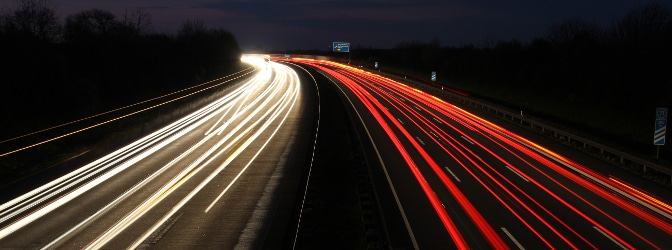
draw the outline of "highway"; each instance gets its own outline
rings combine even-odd
[[[366,157],[371,168],[380,169],[379,193],[388,192],[387,196],[381,195],[381,211],[389,219],[398,215],[401,225],[388,229],[390,248],[442,249],[672,249],[672,208],[669,194],[651,193],[633,184],[637,179],[629,175],[605,173],[601,167],[588,166],[574,159],[574,154],[564,155],[538,143],[438,98],[385,77],[351,66],[328,61],[296,58],[278,58],[274,60],[316,68],[339,88],[344,100],[352,110],[352,116],[363,129],[361,140],[368,141],[372,150]]]
[[[136,141],[0,205],[0,248],[21,249],[142,249],[150,247],[190,249],[203,248],[231,249],[255,247],[274,219],[272,215],[282,213],[278,209],[278,190],[296,190],[292,183],[298,184],[302,170],[310,156],[309,150],[294,150],[308,148],[313,119],[311,107],[304,104],[311,98],[300,83],[297,73],[289,67],[257,57],[251,56],[242,59],[255,68],[254,76],[232,89],[225,95],[202,108]],[[292,218],[286,214],[280,218]]]
[[[204,248],[211,249],[289,248],[298,234],[295,214],[302,197],[305,174],[314,157],[324,157],[324,152],[313,152],[314,144],[329,144],[333,134],[317,136],[319,113],[319,96],[309,78],[325,78],[344,103],[363,147],[365,161],[376,189],[377,209],[389,249],[672,249],[672,195],[652,189],[627,173],[609,170],[564,148],[540,142],[532,135],[523,136],[511,126],[495,124],[473,111],[466,110],[416,89],[360,68],[328,61],[296,58],[275,58],[269,61],[257,56],[247,56],[242,59],[254,68],[250,77],[242,78],[220,98],[152,133],[0,204],[0,249],[143,249],[152,247],[186,249]],[[122,115],[101,116],[84,128],[92,128],[140,111],[124,111]],[[47,136],[52,139],[2,153],[11,154],[38,148],[60,138]],[[345,152],[342,157],[349,157],[349,150],[330,144],[331,149]],[[320,168],[339,169],[334,164],[324,163]],[[332,243],[316,242],[326,248]],[[311,70],[302,71],[297,65]]]

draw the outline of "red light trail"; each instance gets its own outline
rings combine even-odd
[[[462,109],[426,93],[390,79],[353,67],[328,61],[305,59],[288,59],[293,62],[313,67],[341,83],[357,97],[390,139],[412,173],[458,249],[470,248],[469,243],[453,215],[449,213],[435,192],[439,187],[428,182],[429,172],[423,171],[425,164],[450,194],[492,248],[505,249],[510,247],[504,237],[508,237],[521,249],[521,244],[502,226],[502,232],[494,231],[495,227],[482,213],[483,208],[475,206],[468,192],[455,183],[441,167],[438,159],[447,156],[488,193],[547,248],[557,248],[558,242],[562,242],[572,249],[587,248],[599,249],[601,245],[578,229],[585,224],[592,225],[591,233],[606,236],[606,241],[625,249],[634,249],[640,246],[661,248],[661,243],[635,228],[643,224],[661,231],[660,235],[672,235],[672,207],[662,200],[614,177],[605,176]],[[617,213],[628,213],[638,220],[635,224],[624,221]],[[412,133],[419,131],[429,138],[430,146]],[[521,180],[534,186],[516,184]],[[511,172],[520,180],[510,179]],[[611,203],[609,208],[603,207],[604,202]],[[568,216],[573,217],[576,221],[567,220]],[[621,209],[615,214],[614,209]]]

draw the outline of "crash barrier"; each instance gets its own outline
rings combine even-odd
[[[552,138],[586,152],[603,160],[635,173],[645,178],[667,186],[672,186],[672,169],[663,165],[658,164],[604,145],[560,129],[545,124],[536,120],[520,111],[512,111],[504,108],[479,101],[467,96],[444,89],[438,85],[434,85],[415,79],[395,74],[377,71],[376,73],[403,83],[444,99],[450,100],[454,103],[460,103],[495,115],[499,117],[513,122],[521,126]]]
[[[663,165],[655,163],[582,137],[552,126],[543,123],[531,116],[523,114],[521,111],[512,111],[498,106],[485,103],[468,96],[443,88],[438,84],[417,79],[393,73],[385,72],[377,69],[373,72],[395,80],[442,98],[446,100],[450,100],[454,103],[459,103],[491,113],[501,118],[515,123],[521,126],[552,138],[590,154],[614,165],[632,172],[652,181],[656,182],[672,188],[672,169]],[[270,57],[279,57],[292,58],[296,57],[305,58],[310,58],[320,60],[330,60],[344,63],[348,63],[343,58],[313,55],[275,54]]]

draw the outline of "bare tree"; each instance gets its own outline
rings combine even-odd
[[[654,2],[646,5],[641,8],[632,11],[616,23],[616,27],[615,34],[617,38],[629,45],[635,47],[642,49],[649,49],[666,45],[661,44],[665,35],[668,30],[672,29],[672,12],[663,4]]]
[[[138,35],[146,35],[152,33],[152,17],[150,13],[143,8],[138,8],[131,12],[126,11],[123,16],[122,23],[133,30]]]
[[[73,14],[68,16],[65,21],[65,30],[64,34],[66,42],[82,42],[97,38],[108,36],[111,31],[118,25],[116,18],[111,12],[105,10],[93,9]]]
[[[178,36],[181,37],[189,37],[194,36],[203,35],[207,33],[207,30],[202,20],[186,20],[182,25],[182,26],[178,32]]]
[[[13,16],[8,19],[12,21],[8,24],[8,29],[21,33],[33,36],[39,39],[49,41],[54,41],[58,39],[61,31],[61,27],[55,12],[55,10],[47,0],[17,0],[17,9],[13,12]]]
[[[594,24],[586,22],[580,19],[569,19],[559,24],[553,25],[550,29],[547,37],[550,42],[556,45],[569,43],[578,40],[594,40],[599,37],[600,33],[600,29]]]

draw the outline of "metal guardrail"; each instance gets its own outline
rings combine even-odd
[[[510,111],[500,107],[475,100],[472,98],[460,95],[419,81],[389,73],[381,72],[374,72],[379,74],[415,87],[438,97],[444,98],[488,112],[507,120],[517,123],[527,128],[575,147],[601,159],[635,173],[666,186],[672,186],[672,169],[640,158],[571,133],[545,124],[517,112]]]
[[[548,125],[520,114],[520,113],[504,109],[504,108],[475,100],[472,98],[457,94],[447,90],[405,77],[394,74],[378,71],[373,72],[385,76],[415,87],[436,96],[448,99],[486,111],[502,118],[519,124],[529,129],[534,130],[543,135],[553,138],[590,154],[614,165],[630,171],[650,180],[661,184],[668,187],[672,187],[672,169],[662,165],[651,162],[635,156],[568,132]],[[300,55],[291,55],[291,57],[299,57],[326,60],[332,60],[341,62],[342,58],[335,58],[328,56]],[[272,55],[271,56],[283,57],[286,55]]]

